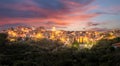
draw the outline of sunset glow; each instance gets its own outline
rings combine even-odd
[[[114,0],[50,0],[52,1],[46,0],[19,0],[21,1],[15,0],[9,0],[11,1],[5,0],[1,0],[0,3],[0,26],[11,25],[26,25],[38,27],[41,26],[45,26],[46,28],[50,28],[54,26],[59,29],[64,30],[100,30],[114,29],[118,29],[120,24],[120,10],[119,6],[120,1],[118,0],[112,1]]]

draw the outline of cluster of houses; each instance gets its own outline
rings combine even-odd
[[[37,40],[45,38],[46,39],[53,40],[57,40],[62,42],[67,45],[68,44],[78,43],[79,44],[86,44],[88,46],[90,45],[91,46],[95,44],[96,44],[96,42],[102,39],[112,39],[116,37],[120,37],[120,31],[114,31],[116,30],[112,31],[103,32],[93,31],[70,31],[56,30],[56,28],[54,27],[50,29],[52,30],[48,30],[43,27],[37,27],[39,28],[31,27],[19,26],[15,28],[11,28],[3,31],[1,31],[7,33],[9,35],[8,38],[10,41],[15,41],[20,40],[25,41],[26,39]]]

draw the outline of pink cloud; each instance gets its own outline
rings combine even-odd
[[[99,14],[91,13],[86,13],[86,12],[97,8],[97,6],[88,6],[90,3],[94,1],[95,0],[92,0],[84,4],[84,3],[75,2],[74,0],[61,0],[61,2],[66,6],[64,7],[66,8],[62,9],[56,11],[51,9],[47,9],[39,7],[33,2],[31,1],[33,0],[27,0],[26,2],[26,3],[22,3],[8,4],[4,5],[4,3],[2,7],[10,9],[19,11],[23,12],[26,11],[30,11],[37,14],[43,14],[47,16],[42,18],[40,17],[34,17],[30,18],[18,17],[15,18],[14,16],[14,18],[10,17],[2,18],[1,16],[0,21],[0,25],[5,24],[9,24],[7,23],[11,24],[18,23],[31,24],[35,24],[37,25],[43,23],[47,21],[49,22],[49,21],[53,22],[57,25],[61,25],[64,26],[75,23],[77,21],[85,22],[86,20],[86,22],[97,16],[99,16]],[[28,1],[30,2],[28,3],[27,3]]]

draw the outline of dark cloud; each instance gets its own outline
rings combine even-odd
[[[96,27],[94,28],[90,28],[86,30],[93,31],[107,31],[111,29],[104,28],[100,28]]]
[[[35,2],[38,7],[46,9],[55,10],[60,10],[65,8],[65,5],[59,0],[33,0],[33,2]]]
[[[38,17],[43,18],[47,17],[47,15],[40,13],[38,13],[30,11],[20,11],[11,9],[7,8],[9,9],[4,8],[0,8],[0,17],[6,18],[10,18],[8,17],[13,18],[19,18],[17,17],[22,18],[33,18]]]
[[[62,14],[70,13],[71,10],[69,10],[73,8],[69,8],[69,7],[71,3],[78,4],[79,4],[78,7],[80,6],[79,5],[87,6],[85,5],[88,4],[94,0],[19,0],[21,1],[15,0],[1,0],[0,2],[2,5],[0,7],[0,16],[3,17],[1,16],[10,17],[39,17],[43,18],[41,17],[45,18],[52,17],[52,16],[57,18],[59,14],[59,18],[61,14],[62,17]],[[79,7],[81,8],[83,8],[83,7]],[[73,4],[72,6],[74,6]]]
[[[89,27],[90,27],[93,26],[91,27],[101,25],[100,23],[90,22],[89,21],[86,25]]]
[[[13,3],[11,4],[19,2],[21,0],[0,0],[0,4],[8,4]]]
[[[113,15],[118,15],[118,13],[110,12],[96,12],[96,14],[102,14]]]

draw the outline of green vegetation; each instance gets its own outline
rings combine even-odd
[[[70,48],[66,47],[61,43],[57,41],[48,40],[46,39],[42,39],[38,41],[34,41],[28,40],[23,42],[21,41],[14,42],[8,43],[8,41],[6,45],[0,45],[0,66],[120,66],[120,48],[116,49],[112,47],[112,44],[120,42],[120,38],[116,38],[111,40],[106,40],[104,39],[99,41],[97,45],[90,49],[84,49],[76,50],[75,47]],[[5,37],[1,37],[4,35],[0,35],[0,39],[3,39],[1,40],[0,40],[2,44],[6,43],[6,35]]]
[[[74,43],[72,45],[73,48],[79,48],[79,43],[76,41],[74,41]]]
[[[8,35],[4,33],[0,33],[0,45],[5,45],[5,44],[7,41],[7,37]]]

